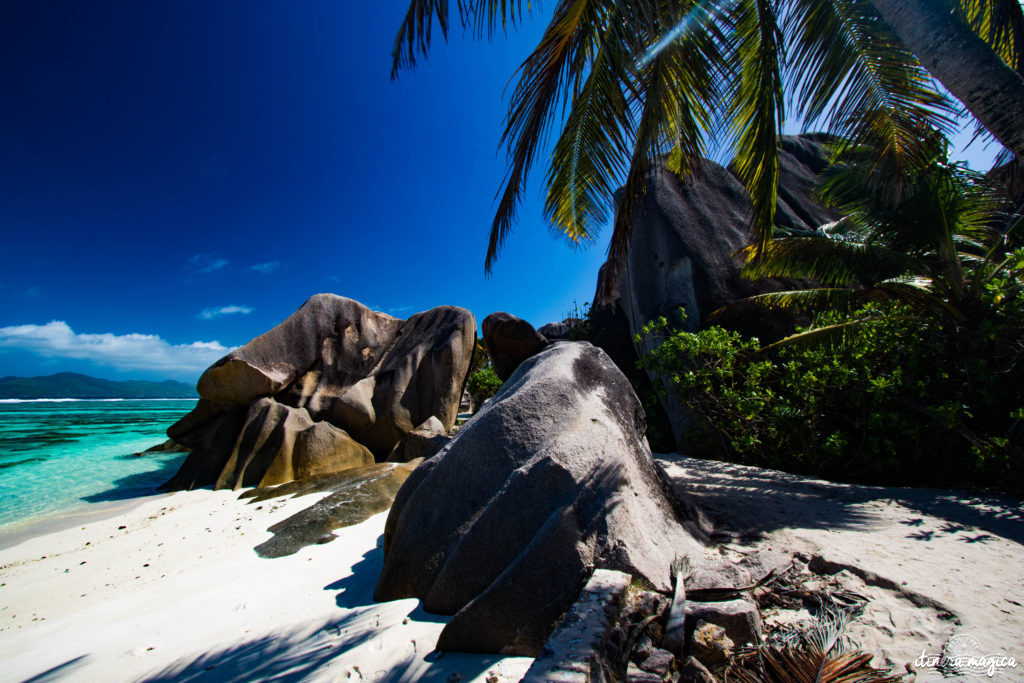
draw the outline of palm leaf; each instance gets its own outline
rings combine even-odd
[[[428,52],[435,16],[442,33],[442,37],[447,40],[450,21],[448,0],[411,0],[405,18],[400,26],[393,46],[391,78],[395,80],[401,70],[414,68],[417,54],[425,56]],[[524,17],[522,0],[458,0],[457,6],[462,27],[468,28],[478,37],[492,38],[499,22],[503,29],[513,26]]]
[[[1004,62],[1019,73],[1024,74],[1024,17],[1019,0],[960,0],[959,6],[964,19],[976,34],[985,40]]]
[[[941,317],[945,317],[957,322],[963,322],[966,318],[965,314],[957,306],[938,295],[926,286],[913,282],[895,280],[880,283],[873,288],[882,296],[909,304],[917,310],[928,310]]]
[[[730,122],[729,131],[735,140],[733,168],[749,192],[752,201],[751,230],[758,248],[766,247],[772,236],[777,199],[778,172],[778,141],[784,116],[783,88],[781,72],[783,37],[776,20],[777,3],[770,0],[752,0],[737,4],[735,12],[735,52],[739,65],[739,77],[735,80],[731,99],[726,116]]]
[[[796,312],[832,309],[846,309],[855,304],[870,298],[870,290],[858,290],[841,287],[828,287],[772,292],[755,295],[725,306],[713,312],[709,317],[711,321],[735,305],[753,303],[768,309]]]
[[[474,35],[478,38],[485,37],[489,40],[493,39],[499,24],[504,32],[520,23],[532,8],[530,1],[526,3],[526,12],[523,11],[523,0],[459,0],[458,4],[461,22],[463,27],[471,28]]]
[[[581,77],[579,66],[599,43],[610,0],[562,0],[556,7],[539,45],[519,69],[520,77],[511,97],[508,117],[501,144],[507,144],[511,161],[492,226],[485,262],[485,272],[491,272],[498,253],[509,233],[526,181],[528,172],[536,157],[538,149],[562,98],[572,91]]]
[[[398,31],[392,50],[392,63],[391,78],[396,79],[400,70],[414,67],[417,51],[424,56],[428,51],[435,14],[444,37],[446,40],[449,27],[448,4],[447,0],[411,0],[407,13]]]
[[[740,274],[749,279],[782,277],[814,280],[823,285],[844,287],[854,284],[868,285],[920,269],[921,263],[919,259],[878,244],[839,240],[826,237],[791,237],[771,241],[760,250],[755,246],[748,247],[740,252],[747,260]]]
[[[761,348],[759,354],[786,346],[797,348],[806,348],[830,345],[839,345],[845,342],[847,335],[875,324],[890,324],[896,321],[919,321],[923,318],[913,316],[886,315],[883,319],[875,317],[865,317],[846,320],[840,323],[819,327],[811,328],[788,336],[780,340]]]
[[[573,244],[594,242],[595,228],[606,221],[608,201],[625,171],[625,159],[629,158],[633,123],[627,96],[623,89],[629,57],[619,33],[623,24],[621,11],[616,10],[608,22],[609,28],[604,34],[586,80],[573,100],[564,128],[555,146],[546,180],[548,188],[545,214],[555,232],[566,237]]]
[[[673,27],[687,26],[668,43],[661,42],[658,50],[647,48],[638,63],[633,98],[635,106],[640,109],[630,161],[615,222],[610,248],[612,272],[605,282],[614,281],[614,269],[624,260],[634,218],[644,198],[651,173],[661,172],[660,158],[668,151],[667,168],[681,177],[686,174],[694,163],[706,154],[705,134],[714,126],[715,112],[708,102],[722,89],[723,75],[719,68],[723,36],[718,19],[722,12],[714,2],[682,2],[677,13],[665,13],[660,20]],[[650,40],[655,41],[661,36],[656,30]]]
[[[869,139],[881,148],[885,160],[904,170],[927,163],[931,152],[918,135],[922,129],[936,129],[950,134],[953,130],[953,104],[935,90],[931,77],[880,18],[870,0],[838,0],[830,3],[817,0],[787,0],[786,42],[788,53],[787,73],[791,83],[790,93],[795,107],[801,112],[805,128],[820,126],[853,145]]]

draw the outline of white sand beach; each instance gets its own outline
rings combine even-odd
[[[317,501],[314,495],[249,503],[231,491],[200,490],[145,498],[132,507],[106,508],[70,527],[67,519],[0,551],[0,652],[4,680],[219,681],[265,680],[514,681],[523,676],[531,659],[431,652],[446,618],[426,614],[413,599],[374,604],[372,595],[381,565],[380,539],[387,513],[335,532],[336,540],[277,559],[260,559],[252,548],[271,537],[266,528]],[[1024,659],[1020,644],[1024,629],[1024,515],[1018,502],[947,491],[849,486],[766,470],[668,455],[656,457],[676,486],[710,514],[722,535],[711,551],[734,560],[757,549],[806,558],[837,587],[865,596],[871,603],[849,633],[864,647],[900,669],[923,652],[938,653],[955,634],[976,639],[985,648]],[[997,680],[1024,680],[1023,664],[998,673]],[[938,671],[918,668],[917,681],[941,680]],[[769,624],[787,616],[767,614]]]
[[[901,673],[906,663],[914,663],[922,653],[940,655],[948,642],[963,648],[977,642],[982,654],[1002,653],[1015,658],[1018,666],[998,671],[995,680],[1024,680],[1024,504],[1016,499],[951,490],[847,485],[771,470],[669,454],[655,456],[679,492],[707,513],[720,533],[718,551],[731,560],[761,549],[807,558],[818,574],[829,578],[833,589],[851,591],[868,599],[863,615],[847,631],[862,649],[876,653],[876,665],[891,664]],[[917,681],[940,680],[944,677],[933,668],[918,667]]]
[[[336,541],[305,548],[285,558],[261,559],[252,548],[270,537],[266,528],[316,501],[316,495],[248,504],[232,491],[199,490],[152,497],[116,515],[30,538],[0,551],[0,652],[4,680],[160,681],[325,680],[458,680],[518,681],[531,659],[430,652],[446,619],[425,613],[413,599],[377,604],[371,599],[382,556],[378,546],[387,513],[381,513],[360,524],[336,531]]]

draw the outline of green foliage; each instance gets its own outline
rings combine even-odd
[[[974,331],[954,330],[944,318],[908,316],[905,305],[893,302],[873,303],[851,314],[863,322],[830,344],[780,346],[775,353],[764,351],[757,342],[716,326],[696,333],[672,332],[640,364],[663,377],[671,390],[696,414],[699,424],[686,441],[697,445],[701,455],[840,480],[884,484],[968,484],[1024,493],[1024,371],[1020,364],[1024,325],[1020,269],[1009,271],[986,291],[993,310],[986,323]],[[813,325],[827,328],[848,319],[844,313],[831,312],[818,315]],[[645,331],[653,333],[663,320]]]
[[[501,387],[503,383],[489,364],[474,373],[469,378],[467,384],[467,390],[478,404],[494,395]]]
[[[593,318],[590,302],[584,302],[581,308],[578,304],[574,299],[572,305],[565,319],[571,319],[577,321],[569,330],[569,339],[575,341],[588,341],[593,342],[597,335],[598,331]]]
[[[467,375],[471,376],[481,369],[491,364],[491,359],[489,353],[483,340],[478,337],[475,343]]]
[[[684,176],[711,147],[732,150],[734,168],[753,200],[752,227],[760,248],[772,237],[779,168],[777,144],[785,119],[799,120],[849,141],[874,140],[885,150],[891,169],[906,175],[929,154],[929,142],[918,133],[925,127],[951,135],[959,111],[868,0],[637,0],[626,3],[607,0],[557,0],[542,38],[514,75],[501,143],[508,155],[508,168],[492,225],[485,267],[489,273],[510,231],[534,165],[547,162],[545,215],[553,231],[576,245],[593,243],[598,230],[607,222],[614,187],[625,185],[615,213],[611,250],[616,257],[624,256],[633,216],[643,198],[649,172],[662,163],[672,172]],[[534,7],[528,2],[483,0],[455,5],[437,0],[412,0],[393,47],[393,76],[427,53],[435,20],[444,38],[453,22],[480,38],[515,28]],[[1008,65],[1019,67],[1023,16],[1019,5],[1005,0],[961,0],[952,4],[960,18]],[[542,153],[548,140],[555,140],[551,154]]]

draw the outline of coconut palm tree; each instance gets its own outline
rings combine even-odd
[[[947,162],[948,144],[936,131],[922,131],[921,136],[933,149],[932,158],[905,177],[887,161],[881,145],[869,141],[834,148],[833,165],[826,170],[816,192],[820,201],[838,210],[841,220],[821,227],[816,235],[775,238],[761,249],[753,247],[742,250],[747,262],[742,273],[749,278],[805,278],[816,282],[815,287],[757,295],[747,300],[770,307],[794,310],[851,309],[870,301],[888,300],[902,303],[903,316],[936,317],[950,323],[953,330],[969,332],[996,315],[983,298],[984,287],[1018,256],[1012,253],[1012,233],[1021,221],[997,230],[1000,195],[985,177],[961,164]],[[799,342],[820,342],[865,324],[881,322],[881,318],[853,316],[831,326],[807,330],[777,342],[774,346]]]
[[[862,139],[882,140],[893,163],[908,169],[921,165],[930,152],[916,134],[925,127],[950,134],[957,109],[915,55],[940,47],[934,36],[951,20],[985,46],[984,56],[1006,68],[972,75],[973,90],[960,86],[948,54],[926,61],[987,128],[1015,152],[1024,152],[1011,131],[1023,128],[998,108],[975,102],[988,96],[977,84],[997,81],[993,73],[1021,80],[1009,65],[1020,65],[1024,20],[1018,3],[1008,0],[558,0],[540,42],[520,67],[502,138],[509,156],[509,167],[492,226],[485,268],[489,273],[513,223],[530,170],[538,161],[547,132],[559,132],[546,170],[546,219],[574,245],[591,243],[608,216],[613,190],[624,182],[624,194],[615,218],[611,252],[620,257],[626,252],[632,217],[644,195],[648,174],[663,164],[669,171],[684,175],[713,146],[725,144],[734,151],[733,167],[753,198],[752,230],[762,250],[770,242],[774,221],[778,176],[777,142],[787,113],[855,143]],[[393,49],[393,77],[427,51],[435,21],[445,38],[452,21],[448,0],[412,0]],[[458,21],[477,36],[490,38],[521,23],[528,11],[520,0],[458,0]],[[908,16],[927,25],[921,37],[900,24],[900,34],[889,27]],[[946,18],[920,7],[947,5],[956,12]],[[1024,116],[1023,95],[1005,107]],[[1014,98],[1017,91],[998,80],[997,88]],[[985,61],[965,52],[963,59]]]
[[[952,0],[872,0],[873,5],[902,41],[921,61],[924,66],[970,111],[1005,148],[1024,159],[1024,64],[1019,46],[1024,36],[1024,21],[1017,0],[956,2]]]

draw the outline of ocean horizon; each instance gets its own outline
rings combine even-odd
[[[196,399],[150,399],[116,398],[88,399],[55,398],[51,399],[0,399],[0,532],[88,508],[94,504],[128,499],[157,492],[157,487],[171,477],[185,457],[184,453],[139,453],[166,440],[166,429],[195,406]]]

